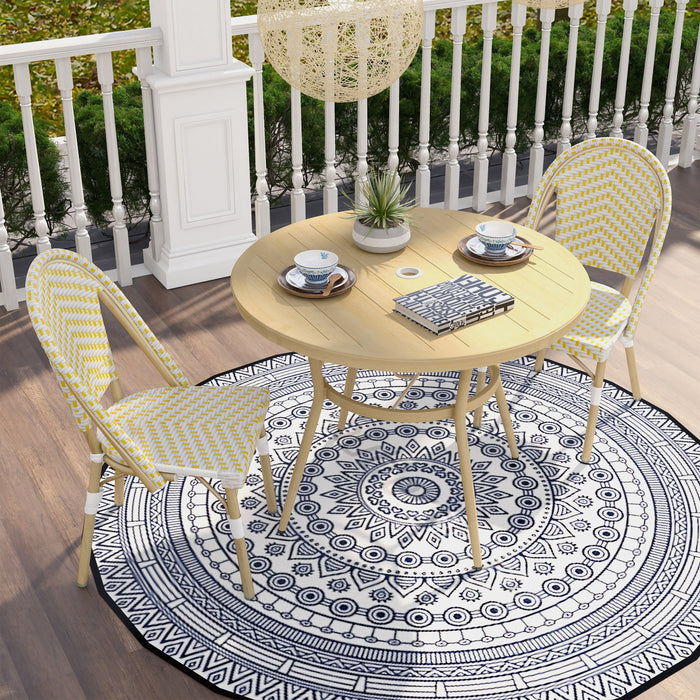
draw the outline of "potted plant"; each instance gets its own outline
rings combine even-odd
[[[353,207],[349,212],[350,216],[355,219],[352,236],[354,243],[360,248],[370,252],[385,253],[398,251],[405,247],[410,239],[410,225],[411,212],[415,205],[414,201],[406,199],[409,185],[402,186],[400,178],[395,171],[368,172],[367,179],[360,184],[360,195],[353,203]]]

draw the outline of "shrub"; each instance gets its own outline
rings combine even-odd
[[[113,96],[118,148],[126,222],[128,228],[132,229],[149,214],[149,194],[141,91],[139,82],[135,80],[113,90]],[[109,176],[103,102],[101,95],[88,91],[80,91],[75,100],[75,117],[85,200],[89,216],[96,226],[106,230],[112,218],[112,200]]]
[[[34,228],[34,213],[32,204],[24,135],[21,114],[7,102],[0,102],[0,192],[2,196],[5,214],[5,225],[8,232],[8,246],[14,251],[27,243],[37,235]],[[35,120],[34,124],[46,219],[50,235],[62,230],[62,221],[68,212],[67,185],[62,177],[60,152],[48,136],[47,125],[40,120]]]

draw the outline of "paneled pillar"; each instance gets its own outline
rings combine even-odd
[[[153,70],[147,79],[151,87],[162,203],[162,230],[153,232],[154,239],[144,254],[144,264],[166,289],[228,276],[236,259],[253,241],[249,173],[246,84],[253,69],[232,58],[230,0],[209,0],[205,3],[194,3],[189,0],[150,0],[152,26],[161,28],[164,42],[155,52]]]

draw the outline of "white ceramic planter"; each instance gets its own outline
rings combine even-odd
[[[355,220],[352,233],[353,242],[360,248],[366,251],[376,253],[387,253],[399,251],[407,245],[410,239],[410,228],[407,223],[386,229],[373,228],[370,232],[370,227],[362,223],[358,220]]]

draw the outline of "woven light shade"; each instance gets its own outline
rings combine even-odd
[[[538,9],[557,9],[582,4],[586,1],[584,0],[513,0],[520,4],[532,7]]]
[[[416,52],[422,36],[423,18],[422,0],[258,0],[258,27],[267,58],[278,73],[291,85],[306,94],[325,101],[346,102],[361,100],[378,93],[393,83],[407,68]]]

